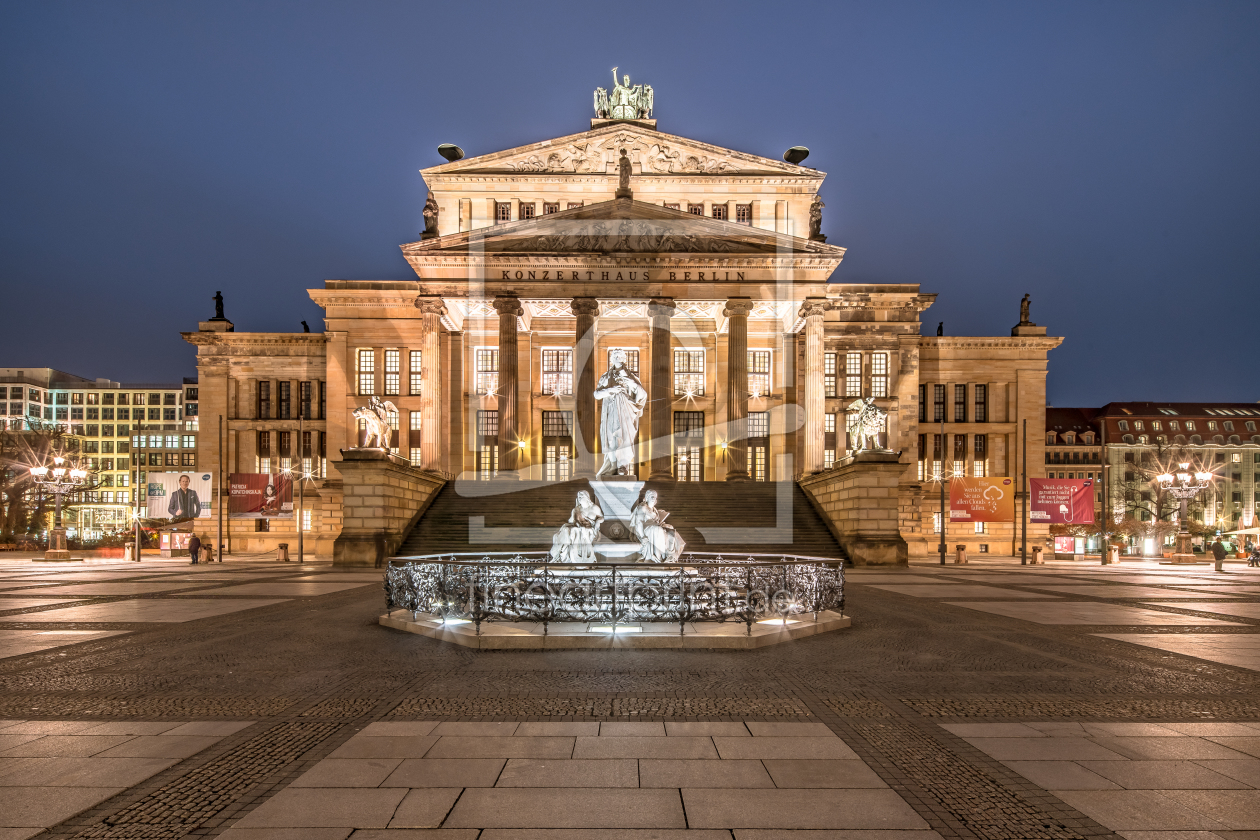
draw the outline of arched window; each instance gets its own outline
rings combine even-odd
[[[1184,435],[1176,435],[1173,442],[1177,445],[1185,445],[1186,439]]]
[[[1202,440],[1201,436],[1196,434],[1190,437],[1190,444],[1195,446],[1202,445]]]
[[[1214,443],[1218,445],[1224,445],[1224,436],[1218,434],[1213,437]]]
[[[1149,440],[1147,435],[1143,434],[1143,435],[1138,436],[1138,442],[1140,445],[1144,445],[1148,444]]]
[[[1134,444],[1134,438],[1132,434],[1127,434],[1122,437],[1122,441],[1127,444]]]
[[[1241,440],[1239,435],[1229,435],[1229,443],[1232,445],[1241,445]]]

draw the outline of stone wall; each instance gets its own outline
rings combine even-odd
[[[834,468],[800,479],[800,486],[813,497],[818,507],[831,524],[842,546],[855,566],[886,565],[908,565],[907,541],[902,537],[900,523],[903,514],[899,484],[904,468],[895,452],[863,452],[839,461]]]
[[[338,468],[342,477],[343,517],[341,532],[334,543],[333,560],[335,566],[374,566],[395,552],[405,536],[418,520],[445,482],[440,476],[413,468],[407,460],[380,450],[342,450]]]

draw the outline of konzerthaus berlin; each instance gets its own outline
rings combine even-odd
[[[507,490],[592,476],[601,463],[595,385],[614,349],[624,349],[648,396],[639,425],[638,479],[656,482],[794,482],[855,563],[885,563],[933,553],[939,540],[938,474],[1020,476],[1025,420],[1028,474],[1043,476],[1047,353],[1062,341],[1024,319],[1006,337],[921,336],[921,315],[937,297],[916,284],[846,284],[832,279],[846,252],[819,233],[823,171],[663,133],[641,109],[634,119],[593,118],[587,131],[466,159],[446,148],[450,162],[420,171],[429,191],[424,234],[401,248],[417,277],[411,280],[331,280],[308,294],[325,312],[325,333],[238,333],[225,318],[211,319],[184,337],[197,347],[202,430],[197,463],[225,473],[307,468],[307,547],[351,563],[394,552],[437,495],[496,491],[483,498],[488,521],[515,502]],[[878,444],[896,454],[869,462],[852,458],[845,412],[862,397],[888,413]],[[949,527],[948,545],[1007,555],[1017,549],[1019,522]],[[352,413],[374,397],[390,404],[391,454],[365,466],[362,422]],[[271,532],[249,520],[231,522],[231,551],[252,552],[295,541],[294,523],[270,522]],[[685,522],[685,493],[671,484],[675,522]],[[375,485],[404,488],[394,496],[362,503]],[[558,526],[570,502],[528,524]],[[1030,538],[1044,539],[1045,525],[1030,527]]]

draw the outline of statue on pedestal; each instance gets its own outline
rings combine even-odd
[[[422,213],[425,226],[422,236],[427,237],[431,237],[436,236],[438,231],[439,207],[435,197],[431,191],[426,200]]]
[[[612,68],[614,87],[610,92],[600,87],[594,91],[594,107],[598,118],[625,120],[651,118],[654,104],[654,92],[650,85],[631,85],[629,75],[624,75],[622,83],[617,81],[617,68]]]
[[[551,562],[568,563],[595,563],[596,559],[592,545],[599,534],[599,528],[604,518],[601,508],[591,500],[590,494],[586,491],[579,491],[576,498],[576,503],[567,522],[553,535],[553,543],[550,553]]]
[[[810,208],[809,225],[809,239],[813,241],[826,242],[826,236],[821,233],[822,219],[822,211],[825,205],[820,196],[815,195]]]
[[[1030,296],[1026,293],[1021,300],[1020,311],[1020,320],[1018,326],[1032,326],[1030,319]]]
[[[647,393],[636,375],[626,366],[626,351],[615,349],[610,352],[610,369],[599,379],[594,393],[595,399],[603,402],[600,423],[600,440],[605,460],[596,475],[633,475],[637,465],[635,450],[638,423],[647,400]]]
[[[683,551],[685,543],[674,527],[664,522],[670,513],[657,509],[656,504],[659,494],[654,490],[649,490],[644,493],[644,498],[634,506],[631,515],[631,531],[640,541],[640,553],[642,562],[677,562]]]
[[[846,426],[854,453],[865,451],[887,451],[879,443],[878,435],[886,430],[887,413],[877,406],[873,398],[862,398],[854,401],[847,409]]]
[[[364,422],[365,436],[362,445],[349,447],[355,449],[366,449],[373,448],[386,450],[390,449],[391,429],[390,419],[391,415],[397,416],[397,409],[391,401],[382,401],[374,394],[370,399],[368,406],[357,407],[352,411],[355,418]]]

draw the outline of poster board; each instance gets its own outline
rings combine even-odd
[[[189,471],[185,472],[148,472],[146,482],[146,516],[151,519],[164,519],[169,520],[193,518],[209,519],[212,515],[213,484],[212,473]],[[186,479],[186,485],[180,482]]]
[[[1030,497],[1029,520],[1035,523],[1064,524],[1095,524],[1094,492],[1095,479],[1030,478]]]
[[[292,497],[292,478],[286,474],[232,473],[229,478],[229,499],[228,514],[230,519],[291,519],[295,515]]]
[[[950,522],[1014,522],[1014,502],[1016,486],[1010,477],[993,477],[977,478],[957,477],[950,480]]]

